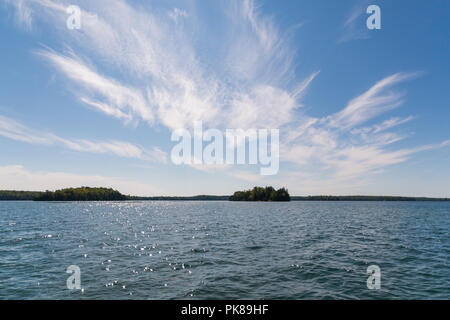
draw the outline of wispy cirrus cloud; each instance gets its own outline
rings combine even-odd
[[[223,42],[210,56],[215,58],[206,64],[200,59],[202,49],[196,46],[196,41],[191,30],[201,24],[201,20],[193,8],[188,9],[174,8],[171,14],[159,14],[158,10],[148,10],[134,7],[125,1],[81,1],[83,28],[78,32],[67,32],[65,25],[65,1],[31,0],[28,9],[39,13],[38,17],[49,18],[71,49],[71,55],[41,49],[39,54],[49,60],[57,69],[83,88],[75,93],[81,101],[108,115],[127,121],[144,120],[151,125],[160,123],[169,128],[190,127],[198,119],[211,126],[227,126],[231,123],[247,128],[258,122],[260,126],[280,127],[291,120],[293,110],[301,105],[302,94],[315,76],[299,83],[295,81],[293,63],[294,51],[290,46],[286,35],[281,34],[271,19],[261,14],[253,0],[223,1],[225,15],[217,35],[210,35]],[[89,66],[89,62],[78,57],[75,52],[81,52],[92,61],[103,61],[97,68]],[[100,71],[115,68],[122,74],[119,80]],[[186,18],[182,25],[174,23],[174,18]],[[254,120],[255,107],[257,112],[267,116]],[[241,113],[243,104],[250,111]],[[123,79],[133,79],[125,84]],[[269,123],[264,123],[265,119],[271,119]]]
[[[151,123],[154,121],[154,116],[148,105],[147,101],[140,91],[133,88],[126,87],[115,80],[104,77],[95,72],[78,59],[67,56],[61,55],[48,51],[41,50],[36,53],[47,59],[72,80],[79,84],[83,88],[87,90],[86,94],[96,95],[100,101],[94,101],[89,98],[82,95],[79,97],[81,101],[109,115],[122,119],[131,120],[133,115],[137,115],[142,119]]]
[[[15,6],[16,10],[15,12],[16,14],[16,22],[26,30],[30,31],[32,28],[33,20],[32,15],[32,11],[27,4],[27,0],[3,0],[6,4]]]
[[[370,35],[369,31],[366,26],[366,20],[368,16],[366,18],[366,8],[370,5],[370,1],[364,0],[353,7],[351,11],[342,26],[341,34],[338,40],[338,43],[342,43],[350,41],[359,40],[369,39]]]
[[[405,136],[389,130],[413,120],[412,115],[405,118],[396,117],[385,120],[380,123],[369,126],[362,127],[365,123],[374,119],[391,110],[400,106],[404,103],[404,94],[394,91],[393,86],[416,77],[418,73],[396,73],[379,81],[365,92],[352,100],[339,112],[322,118],[306,118],[289,132],[285,138],[280,152],[282,159],[300,166],[305,170],[318,176],[325,172],[330,179],[349,180],[369,175],[376,172],[385,167],[407,161],[415,153],[447,146],[449,142],[433,145],[428,145],[407,149],[392,149],[391,145],[405,138]]]
[[[14,140],[32,144],[52,146],[58,146],[75,151],[102,154],[109,154],[127,158],[132,158],[162,163],[167,163],[167,154],[158,147],[154,147],[148,150],[128,142],[118,141],[114,140],[108,141],[92,141],[85,139],[66,139],[49,132],[44,132],[32,129],[10,118],[6,117],[0,115],[0,135]]]
[[[336,165],[337,169],[335,176],[341,178],[348,180],[359,177],[364,174],[372,173],[388,166],[404,162],[416,153],[424,151],[442,148],[450,145],[450,139],[439,144],[432,144],[414,148],[406,149],[401,149],[393,151],[388,151],[378,146],[371,145],[359,146],[354,146],[338,150],[334,156],[328,158],[326,161],[329,164]]]
[[[387,111],[395,108],[399,106],[403,103],[401,93],[386,90],[403,81],[413,78],[416,74],[397,73],[383,79],[378,82],[367,91],[361,95],[351,100],[347,106],[341,111],[327,118],[330,126],[343,129],[349,129],[367,121]]]
[[[393,128],[413,120],[416,118],[412,116],[409,116],[404,118],[399,117],[395,117],[385,120],[381,123],[375,125],[371,127],[366,127],[355,129],[350,132],[353,134],[358,134],[377,133]]]

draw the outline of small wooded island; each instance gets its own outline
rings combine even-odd
[[[130,200],[129,197],[122,194],[118,191],[114,190],[110,188],[99,188],[82,187],[78,188],[69,188],[55,191],[55,192],[46,191],[46,192],[34,198],[34,201],[117,201]]]
[[[263,201],[267,202],[268,201],[279,202],[284,201],[286,202],[291,200],[290,196],[287,189],[283,188],[276,190],[273,187],[269,186],[264,188],[260,187],[255,187],[251,190],[235,192],[229,199],[231,201]]]

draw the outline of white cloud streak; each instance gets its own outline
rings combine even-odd
[[[368,29],[367,29],[365,20],[366,18],[366,9],[370,3],[369,1],[365,0],[353,7],[352,11],[350,12],[349,16],[345,21],[342,27],[342,32],[338,40],[338,43],[342,43],[350,41],[368,39],[370,38],[370,34]]]
[[[54,133],[47,133],[32,129],[10,118],[6,117],[0,115],[0,135],[13,140],[29,143],[30,144],[45,145],[49,146],[54,145],[75,151],[102,154],[109,154],[127,158],[131,158],[162,163],[167,163],[167,154],[157,147],[148,150],[127,142],[113,140],[109,141],[102,141],[96,142],[84,139],[66,139],[53,134]]]
[[[368,120],[373,118],[380,114],[397,107],[403,103],[401,94],[392,91],[386,92],[389,88],[398,83],[416,76],[416,74],[412,74],[396,73],[381,80],[364,93],[350,101],[348,105],[341,111],[327,118],[331,126],[343,129],[348,129],[365,122]]]
[[[16,10],[16,17],[17,23],[21,26],[26,30],[30,31],[32,28],[33,20],[32,15],[32,11],[27,5],[27,0],[3,0],[6,4],[14,6]]]
[[[147,104],[147,102],[140,91],[121,85],[117,81],[103,77],[89,68],[80,61],[78,59],[56,54],[49,51],[39,51],[38,54],[46,58],[53,63],[56,67],[70,78],[88,90],[98,95],[107,101],[105,103],[93,101],[85,97],[80,97],[81,101],[86,103],[109,115],[124,119],[130,120],[133,114],[137,115],[142,119],[152,123],[154,119],[153,114]]]

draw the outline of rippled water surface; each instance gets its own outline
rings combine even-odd
[[[279,203],[181,202],[36,203],[32,202],[0,202],[0,299],[375,299],[450,299],[450,272],[449,265],[450,243],[449,231],[450,203],[401,202],[301,202]],[[69,276],[65,271],[72,264],[81,268],[81,286],[85,291],[67,289],[66,281]],[[367,271],[369,265],[378,265],[381,269],[381,290],[367,290]]]

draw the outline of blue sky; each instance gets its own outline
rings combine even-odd
[[[111,186],[125,193],[140,195],[226,194],[255,185],[285,186],[295,195],[324,194],[352,194],[450,197],[450,113],[449,104],[450,2],[443,0],[430,3],[426,1],[166,1],[114,1],[0,0],[0,37],[2,41],[0,83],[0,189],[44,190],[72,186]],[[260,176],[258,167],[247,165],[225,166],[175,166],[170,159],[172,130],[190,127],[200,119],[207,128],[276,128],[280,130],[280,172],[273,176]],[[381,30],[368,30],[366,9],[371,3],[381,7]],[[66,7],[77,4],[81,9],[81,29],[68,30]]]

